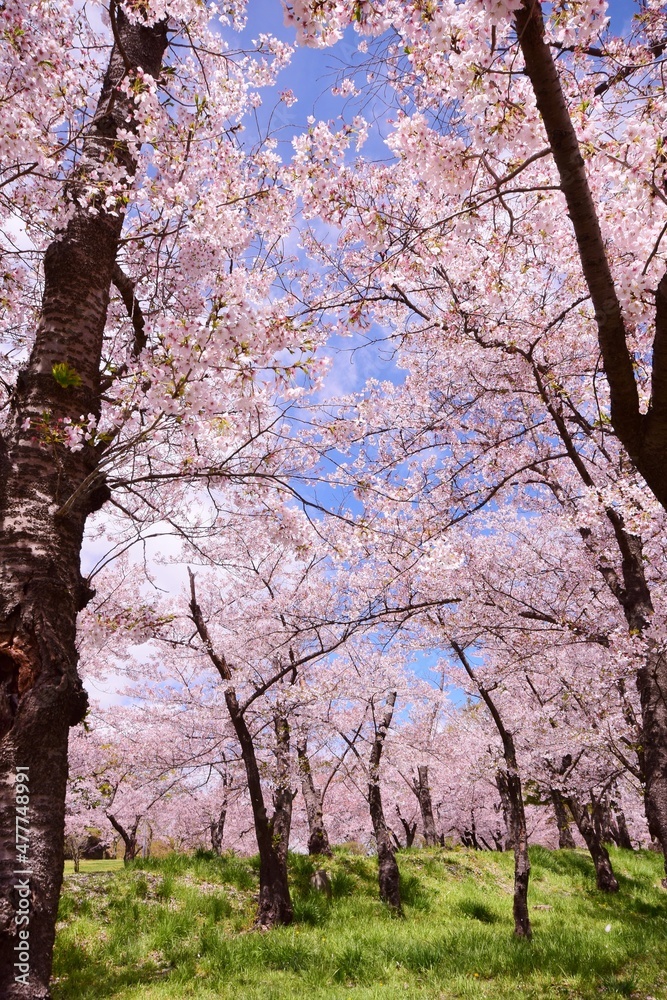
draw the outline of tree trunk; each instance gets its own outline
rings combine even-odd
[[[256,926],[266,929],[278,924],[291,924],[294,915],[290,896],[287,872],[287,848],[289,833],[285,815],[278,821],[277,844],[274,840],[274,820],[270,821],[267,814],[262,790],[260,773],[252,737],[234,688],[228,686],[232,676],[231,670],[225,658],[215,652],[205,621],[196,598],[194,574],[189,570],[191,597],[190,606],[192,619],[208,655],[226,685],[225,700],[232,724],[240,744],[248,785],[260,861],[260,888]],[[283,754],[285,735],[278,727],[276,731],[278,738],[278,754]],[[291,802],[288,812],[291,819]]]
[[[147,860],[150,856],[153,838],[153,830],[149,823],[148,828],[144,833],[142,844],[142,858]]]
[[[234,778],[226,768],[221,775],[223,791],[217,818],[210,821],[210,826],[211,842],[214,853],[221,855],[227,813],[228,811],[230,798],[234,785]]]
[[[559,849],[575,849],[576,845],[572,833],[565,800],[561,792],[553,787],[550,791],[550,795],[553,805],[559,836]]]
[[[575,796],[568,796],[566,801],[579,830],[587,846],[595,867],[597,885],[600,890],[607,892],[617,892],[619,887],[614,875],[608,852],[601,842],[594,820],[594,805],[583,807]]]
[[[643,733],[644,762],[646,781],[645,794],[650,831],[653,836],[659,834],[667,871],[667,653],[654,649],[649,652],[645,665],[638,671],[637,684],[641,700]],[[667,877],[661,883],[667,889]]]
[[[461,835],[461,839],[464,846],[480,851],[483,849],[477,838],[476,823],[473,809],[471,809],[471,823],[469,828],[464,829]]]
[[[65,837],[65,852],[70,854],[73,864],[74,873],[80,873],[80,862],[82,854],[82,845],[78,836],[75,834],[70,837]]]
[[[405,847],[409,848],[413,846],[417,829],[417,822],[415,821],[411,822],[407,819],[403,817],[400,811],[400,807],[396,804],[396,809],[398,817],[404,830],[405,840]],[[394,834],[394,840],[400,850],[401,845]]]
[[[392,842],[390,832],[386,824],[383,808],[379,784],[371,782],[369,786],[369,801],[370,813],[377,845],[379,890],[381,899],[397,912],[401,912],[401,904],[398,867],[395,856],[395,848]]]
[[[513,845],[515,864],[513,910],[515,929],[515,935],[529,939],[532,935],[527,902],[530,871],[530,861],[528,851],[528,839],[521,782],[513,736],[506,728],[495,703],[486,687],[477,677],[464,651],[456,641],[452,640],[452,646],[470,679],[475,683],[481,697],[491,714],[502,741],[506,769],[500,773],[499,789],[502,785],[506,791],[508,815],[508,830],[510,839]]]
[[[629,832],[625,815],[622,809],[618,804],[613,805],[616,822],[616,827],[618,835],[617,842],[617,846],[623,849],[630,850],[634,850],[634,848]]]
[[[68,729],[82,720],[88,703],[77,672],[76,616],[93,594],[80,576],[80,552],[86,517],[105,502],[108,492],[101,478],[95,478],[99,455],[90,445],[75,453],[62,444],[63,420],[79,421],[82,414],[100,414],[100,360],[110,287],[123,220],[121,208],[113,215],[99,207],[96,215],[74,203],[74,213],[62,235],[45,251],[42,311],[30,357],[12,394],[5,435],[0,444],[0,565],[0,769],[5,790],[0,807],[0,857],[3,863],[0,898],[0,997],[48,998],[57,907],[62,878]],[[113,46],[96,113],[85,138],[80,170],[69,179],[72,192],[89,170],[112,158],[131,176],[136,167],[125,143],[116,139],[118,129],[132,129],[132,102],[116,89],[127,68],[117,45]],[[149,27],[129,23],[119,10],[117,28],[128,63],[158,77],[167,39],[165,24]],[[15,918],[22,898],[29,898],[29,972],[14,967],[18,930]],[[17,839],[14,787],[17,769],[29,776],[29,808]],[[52,373],[54,364],[68,364],[77,382],[63,389]],[[16,851],[27,844],[27,853]]]
[[[291,825],[293,801],[295,793],[291,787],[290,729],[286,717],[279,713],[274,716],[274,727],[276,735],[276,745],[277,779],[273,797],[274,811],[271,821],[272,836],[276,851],[286,871]]]
[[[210,826],[211,842],[213,851],[218,855],[222,855],[222,849],[224,830],[227,812],[227,801],[226,798],[219,812],[217,819],[211,821]]]
[[[113,814],[106,813],[107,817],[114,828],[118,833],[122,839],[124,844],[124,865],[135,859],[138,851],[137,831],[141,817],[136,815],[135,822],[129,830],[126,830]]]
[[[530,863],[528,851],[528,839],[520,776],[518,770],[513,739],[509,733],[505,751],[505,757],[508,766],[503,779],[507,791],[509,820],[508,829],[508,839],[511,843],[514,851],[515,865],[513,910],[516,936],[530,938],[532,934],[528,910],[527,899],[530,871]]]
[[[632,848],[624,815],[613,798],[614,789],[610,788],[596,803],[593,813],[595,828],[600,840],[604,844],[612,843],[619,846]]]
[[[418,779],[413,779],[412,786],[419,803],[423,826],[423,833],[425,846],[437,846],[438,840],[433,811],[431,792],[428,779],[428,766],[422,765],[417,768]]]
[[[503,816],[505,822],[506,832],[504,847],[505,851],[514,850],[515,845],[513,839],[512,826],[512,808],[510,798],[510,794],[507,781],[507,772],[503,769],[499,769],[496,773],[496,785],[498,789],[501,801]]]
[[[380,787],[380,761],[387,732],[391,723],[397,692],[391,692],[387,698],[384,716],[376,731],[376,735],[371,750],[369,765],[369,775],[368,798],[371,819],[375,836],[378,856],[378,873],[380,897],[396,912],[401,913],[399,871],[395,856],[395,850],[385,818]]]
[[[308,849],[310,855],[320,855],[331,856],[332,854],[328,836],[323,817],[322,791],[315,785],[309,760],[307,754],[307,743],[305,739],[297,742],[297,754],[301,779],[301,787],[306,809],[309,832]]]
[[[268,928],[278,924],[288,925],[294,919],[287,875],[287,845],[289,830],[284,829],[285,823],[278,822],[277,840],[274,839],[274,823],[269,820],[265,806],[259,769],[251,735],[239,706],[235,691],[228,687],[225,697],[231,720],[240,743],[248,784],[260,861],[260,882],[259,901],[256,923],[257,927]]]

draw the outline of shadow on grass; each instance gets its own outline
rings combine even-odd
[[[565,877],[582,879],[595,885],[595,869],[590,856],[571,850],[550,851],[541,847],[530,848],[531,863],[536,871],[540,868]]]
[[[258,859],[241,857],[231,851],[218,855],[210,851],[200,850],[191,855],[172,853],[161,859],[136,859],[128,864],[126,871],[152,871],[165,875],[180,876],[189,875],[204,881],[225,883],[233,885],[240,890],[247,890],[253,888],[257,881],[255,872],[259,869]]]

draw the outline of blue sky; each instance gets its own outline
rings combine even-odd
[[[331,95],[331,89],[342,63],[353,59],[358,36],[351,28],[348,36],[332,49],[296,48],[291,65],[280,76],[278,90],[291,89],[299,100],[291,108],[280,102],[276,110],[276,91],[265,91],[266,104],[259,111],[260,121],[266,121],[269,114],[274,113],[273,121],[280,126],[279,138],[285,143],[281,150],[284,157],[290,157],[290,138],[307,127],[307,118],[311,115],[318,119],[334,119],[345,113],[348,118],[351,111],[344,98]],[[373,345],[351,354],[351,349],[359,346],[359,341],[346,340],[332,347],[336,355],[333,376],[335,387],[332,394],[360,389],[369,377],[399,381],[402,376],[391,359]],[[228,39],[232,46],[251,47],[252,40],[260,33],[272,34],[290,43],[294,43],[294,30],[284,26],[282,6],[279,0],[248,0],[248,25],[242,33]],[[609,8],[613,32],[626,31],[637,5],[630,0],[612,0]],[[387,155],[382,141],[382,118],[380,114],[380,127],[365,149],[366,155],[376,159]],[[438,653],[425,653],[418,657],[417,672],[425,677],[432,676],[430,668],[436,664]],[[85,573],[100,552],[89,544],[83,559]],[[332,499],[330,490],[320,492],[320,500]],[[103,693],[93,683],[93,697]],[[366,110],[367,117],[372,118],[372,113]]]
[[[298,47],[290,65],[280,77],[280,89],[291,89],[298,98],[298,103],[289,108],[282,109],[285,124],[293,126],[296,132],[305,127],[308,114],[318,119],[336,118],[344,109],[345,99],[331,95],[330,90],[338,70],[355,58],[356,44],[360,36],[351,28],[336,46],[329,49]],[[290,44],[295,44],[295,34],[293,28],[284,26],[283,9],[280,0],[248,0],[248,21],[245,30],[235,37],[245,47],[261,32],[274,35]],[[620,33],[628,30],[633,14],[638,10],[638,4],[632,0],[611,0],[608,9],[612,31]]]

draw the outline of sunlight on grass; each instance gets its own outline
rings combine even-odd
[[[80,860],[80,874],[99,872],[106,872],[122,870],[124,866],[123,859],[104,859],[102,860]],[[74,865],[73,861],[64,861],[64,871],[66,875],[74,873]]]
[[[169,998],[256,1000],[313,1000],[414,998],[490,1000],[577,1000],[666,998],[667,894],[659,888],[661,858],[647,852],[612,851],[622,890],[611,898],[595,890],[592,866],[585,852],[532,849],[531,901],[534,933],[532,944],[514,939],[512,932],[512,855],[437,849],[402,852],[399,857],[406,916],[398,920],[376,898],[376,860],[340,851],[326,866],[332,877],[333,901],[311,891],[309,879],[316,865],[306,856],[292,856],[290,873],[296,918],[294,925],[267,933],[252,932],[257,863],[232,855],[175,855],[111,870],[87,868],[65,879],[54,970],[53,1000],[165,1000]]]

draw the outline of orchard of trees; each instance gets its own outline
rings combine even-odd
[[[47,999],[65,843],[76,860],[94,829],[131,859],[157,841],[174,849],[260,851],[259,927],[291,922],[287,847],[326,857],[336,842],[355,841],[377,853],[380,897],[401,911],[397,849],[417,843],[515,851],[515,933],[530,938],[528,842],[588,848],[601,891],[619,891],[605,843],[667,851],[667,605],[665,559],[667,488],[667,18],[658,0],[627,7],[601,0],[309,0],[213,3],[190,0],[4,0],[0,5],[1,394],[0,799],[0,994]],[[16,977],[20,868],[29,872],[30,973]],[[318,53],[320,100],[297,72],[304,50]],[[122,693],[101,706],[86,694],[104,684]]]

